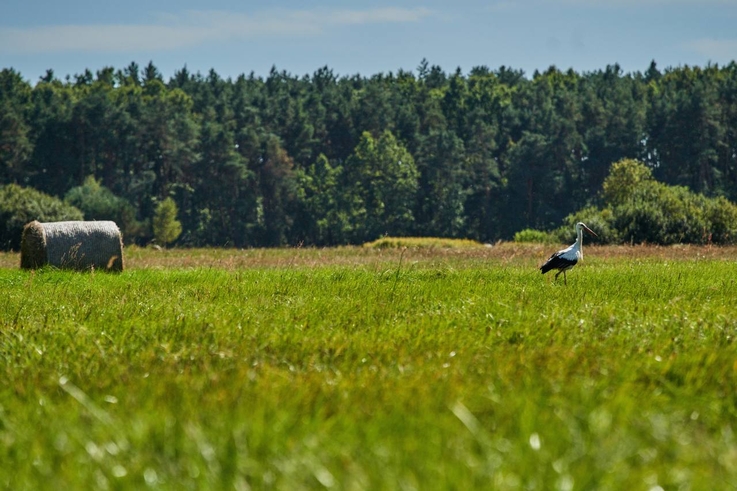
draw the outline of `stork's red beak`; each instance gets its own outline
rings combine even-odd
[[[596,237],[598,237],[598,235],[585,225],[583,225],[583,229],[587,231],[590,234]]]

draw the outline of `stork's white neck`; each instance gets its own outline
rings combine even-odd
[[[582,245],[583,239],[583,229],[579,226],[576,227],[577,237],[574,246],[580,259],[583,259]]]

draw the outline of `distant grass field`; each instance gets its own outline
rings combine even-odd
[[[477,248],[376,248],[245,250],[126,250],[126,270],[120,274],[18,270],[18,254],[0,254],[0,486],[5,489],[380,489],[384,490],[553,489],[734,489],[737,477],[737,249],[696,247],[588,247],[585,261],[569,273],[567,287],[535,269],[552,251],[550,246],[501,244]]]

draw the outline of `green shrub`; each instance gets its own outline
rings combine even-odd
[[[73,220],[84,220],[82,212],[75,207],[65,203],[59,199],[30,188],[24,188],[15,184],[10,184],[0,188],[0,249],[7,250],[19,250],[24,225],[34,220],[45,222]]]
[[[576,223],[583,222],[597,234],[597,237],[587,236],[585,241],[593,243],[604,244],[620,243],[620,236],[613,222],[614,217],[611,210],[606,208],[602,210],[592,206],[583,209],[566,217],[562,226],[550,233],[558,242],[565,243],[572,243],[575,239],[575,234],[574,227]]]
[[[159,245],[165,246],[175,241],[182,234],[182,227],[180,222],[177,218],[178,212],[178,208],[175,201],[171,198],[167,198],[157,204],[152,223],[154,238]]]
[[[651,182],[634,190],[630,199],[613,209],[614,221],[623,241],[633,243],[651,243],[665,245],[680,243],[705,243],[711,226],[704,213],[709,199],[691,192],[686,187],[670,186],[655,182]]]
[[[134,207],[125,199],[117,196],[109,189],[103,186],[92,176],[88,176],[83,185],[70,189],[65,196],[64,201],[82,211],[86,220],[112,220],[119,226],[126,242],[131,242],[143,232],[143,225],[136,220],[136,212]]]
[[[533,229],[524,229],[515,233],[513,240],[518,243],[536,243],[547,244],[554,243],[558,241],[556,237],[547,232]]]
[[[431,237],[384,237],[362,245],[365,247],[382,249],[407,247],[410,248],[467,248],[482,247],[484,244],[468,239],[462,239]]]
[[[709,200],[704,210],[705,219],[710,223],[710,227],[707,232],[706,241],[718,244],[733,244],[737,243],[737,206],[723,197],[719,197],[714,199]]]
[[[726,244],[737,243],[737,206],[724,198],[710,198],[691,192],[688,188],[680,186],[669,186],[654,180],[648,167],[636,161],[627,159],[613,164],[609,175],[605,181],[603,190],[604,208],[588,207],[566,217],[562,226],[551,234],[563,242],[571,242],[573,224],[579,221],[586,223],[599,237],[590,239],[595,243],[648,243],[666,245],[681,243],[705,243]]]

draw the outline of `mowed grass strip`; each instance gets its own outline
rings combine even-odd
[[[284,252],[259,252],[263,266],[245,268],[222,251],[214,252],[221,267],[158,268],[142,251],[140,260],[152,264],[117,274],[0,270],[0,486],[17,489],[40,489],[52,482],[60,488],[163,489],[519,489],[726,488],[737,480],[737,443],[734,438],[737,313],[736,264],[723,257],[604,254],[588,248],[585,262],[569,273],[567,287],[535,269],[540,251],[489,258],[475,254],[426,256],[409,250],[378,258],[357,250],[354,265],[345,249],[321,263],[307,250],[290,263]]]

